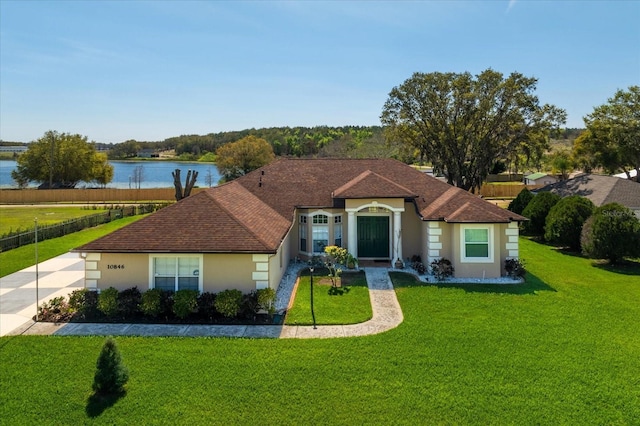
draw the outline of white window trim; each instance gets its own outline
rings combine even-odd
[[[494,224],[465,224],[460,226],[460,259],[461,263],[494,263],[494,254],[495,250],[494,239]],[[470,257],[466,257],[466,251],[465,230],[468,229],[488,229],[488,258]]]
[[[195,253],[193,254],[149,254],[149,289],[155,288],[154,259],[157,258],[198,258],[199,263],[198,276],[198,289],[200,293],[203,293],[203,255]]]

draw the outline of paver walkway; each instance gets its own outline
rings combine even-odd
[[[115,324],[93,323],[67,323],[59,324],[30,322],[9,333],[26,335],[41,334],[70,335],[97,335],[142,336],[238,337],[251,338],[330,338],[360,336],[380,333],[397,327],[403,320],[403,315],[386,268],[364,268],[368,284],[373,314],[371,320],[359,324],[319,326],[315,329],[311,326],[263,325],[184,325],[162,324]]]

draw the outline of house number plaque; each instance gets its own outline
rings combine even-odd
[[[118,269],[125,269],[125,265],[121,264],[108,264],[107,267],[107,269],[113,270]]]

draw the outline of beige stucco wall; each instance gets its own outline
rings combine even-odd
[[[264,281],[276,289],[288,261],[283,252],[283,261],[281,269],[278,256],[245,254],[204,254],[201,274],[203,285],[203,291],[216,293],[228,289],[237,289],[247,293],[259,287],[259,283]],[[85,284],[87,288],[105,289],[111,287],[122,290],[136,286],[142,291],[148,290],[150,285],[149,268],[149,254],[114,253],[87,253],[85,264]]]
[[[87,253],[85,263],[85,284],[87,288],[95,288],[104,289],[111,287],[121,290],[137,286],[140,291],[146,291],[149,287],[149,267],[147,254],[115,253]]]
[[[255,264],[252,258],[253,254],[205,254],[203,260],[203,291],[206,292],[216,293],[228,289],[237,289],[245,293],[255,290],[255,283],[253,280],[252,275],[255,270]]]
[[[415,206],[411,203],[405,203],[405,211],[401,213],[402,227],[402,251],[404,259],[410,258],[414,255],[419,255],[422,259],[426,259],[425,255],[426,245],[426,233],[424,230],[424,222],[421,221],[415,210]]]
[[[461,257],[462,250],[461,241],[461,234],[462,224],[452,224],[452,242],[453,251],[457,255],[449,257],[454,267],[455,271],[454,276],[460,278],[495,278],[501,276],[501,257],[503,241],[502,235],[505,233],[500,224],[493,224],[493,263],[478,263],[462,262]]]

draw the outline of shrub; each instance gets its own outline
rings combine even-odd
[[[107,338],[103,346],[97,361],[95,374],[92,387],[95,393],[103,395],[122,393],[124,385],[127,383],[129,376],[128,369],[123,365],[120,353],[115,342],[112,338]]]
[[[251,291],[251,292],[242,296],[242,299],[239,314],[244,317],[252,320],[259,309],[259,305],[257,299],[257,295],[256,291]]]
[[[216,295],[213,293],[204,292],[198,296],[197,300],[198,308],[198,312],[201,318],[212,320],[215,314],[215,308],[214,304]]]
[[[610,203],[595,209],[593,216],[589,218],[583,227],[581,238],[582,249],[583,253],[592,258],[608,259],[613,265],[627,256],[640,256],[640,222],[630,209],[616,203]]]
[[[525,233],[532,235],[543,235],[547,215],[551,209],[560,199],[559,195],[549,192],[541,192],[534,197],[528,204],[521,214],[530,219],[530,220],[523,223],[523,229]]]
[[[438,281],[443,281],[452,276],[454,272],[454,268],[449,260],[445,258],[441,258],[430,263],[432,273]]]
[[[580,238],[583,225],[587,218],[591,216],[595,206],[589,199],[576,195],[560,199],[550,210],[545,223],[545,230],[544,239],[557,245],[567,246],[576,250],[580,250]]]
[[[71,315],[71,311],[67,302],[64,296],[61,296],[50,299],[49,301],[42,304],[38,307],[38,320],[42,320],[56,322],[67,320]]]
[[[505,270],[508,276],[514,279],[520,278],[524,278],[526,274],[525,264],[524,261],[516,258],[514,258],[505,260]]]
[[[522,214],[523,211],[534,197],[532,193],[525,187],[517,196],[514,200],[511,201],[508,207],[508,210],[514,213],[518,214]]]
[[[140,309],[143,314],[154,318],[160,315],[162,311],[162,303],[163,291],[159,289],[150,289],[143,293],[141,299]]]
[[[419,275],[422,275],[426,273],[427,269],[427,267],[420,261],[414,261],[411,266]]]
[[[76,312],[81,319],[94,318],[98,311],[97,307],[98,299],[98,292],[85,288],[73,291],[70,295],[69,300],[69,307],[71,311]]]
[[[118,290],[112,287],[110,287],[102,291],[101,291],[98,297],[98,310],[106,316],[110,318],[115,316],[118,312]]]
[[[118,309],[121,314],[126,318],[132,318],[138,315],[140,311],[140,305],[142,301],[142,296],[140,292],[136,287],[126,289],[120,292],[118,296]]]
[[[265,289],[260,289],[256,291],[257,295],[257,300],[259,307],[265,310],[270,314],[273,314],[275,311],[275,305],[274,305],[276,297],[276,291],[271,288],[263,288]]]
[[[173,312],[178,318],[183,319],[193,313],[197,312],[198,305],[197,300],[199,292],[196,290],[191,290],[183,289],[178,291],[174,294],[173,301],[174,301],[172,309]]]
[[[241,291],[234,289],[230,289],[218,293],[214,302],[214,306],[219,313],[228,318],[232,318],[238,315],[239,313],[243,295]]]

